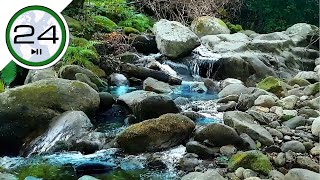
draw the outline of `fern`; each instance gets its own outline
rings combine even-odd
[[[2,80],[0,78],[0,93],[4,92],[5,90],[5,86]]]
[[[3,82],[6,86],[8,86],[13,82],[17,75],[17,68],[16,64],[12,61],[1,71],[1,75],[0,76]]]

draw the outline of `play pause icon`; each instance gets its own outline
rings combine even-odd
[[[32,54],[41,55],[42,53],[42,49],[35,49],[37,50],[31,49],[31,54],[34,55]]]

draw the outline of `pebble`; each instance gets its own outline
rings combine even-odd
[[[320,168],[320,165],[314,161],[309,157],[305,156],[298,156],[296,161],[298,166],[301,168],[310,170],[315,172],[319,172]]]
[[[283,180],[284,176],[284,174],[276,170],[271,170],[269,173],[269,178],[272,180]]]
[[[244,179],[252,177],[257,177],[258,174],[254,171],[250,169],[245,169],[243,172],[243,177]]]
[[[236,154],[237,150],[233,145],[229,145],[225,146],[222,146],[220,149],[220,153],[226,156],[230,157],[235,154]]]
[[[238,178],[243,179],[243,173],[245,169],[243,167],[239,167],[235,172],[235,174]]]
[[[286,162],[285,155],[285,154],[281,152],[281,154],[280,152],[274,160],[276,166],[280,167],[284,166],[285,162]]]
[[[315,156],[319,156],[320,154],[320,145],[316,145],[318,146],[313,147],[310,151],[311,154]]]

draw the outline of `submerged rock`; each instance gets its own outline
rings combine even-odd
[[[170,21],[162,19],[154,25],[154,29],[153,30],[156,36],[156,38],[157,46],[161,53],[171,58],[176,58],[185,55],[189,53],[195,48],[200,45],[199,39],[198,39],[197,35],[192,32],[189,28],[184,26],[180,23],[175,21]]]
[[[73,110],[82,111],[89,115],[93,114],[99,106],[100,100],[98,93],[88,85],[78,81],[73,81],[61,79],[50,79],[39,81],[12,89],[0,94],[0,125],[1,123],[0,132],[0,144],[6,144],[8,149],[13,144],[18,145],[31,134],[36,135],[46,130],[51,121],[51,119],[66,111]],[[1,151],[6,149],[4,147]]]
[[[160,116],[161,115],[168,113],[177,113],[179,110],[174,102],[169,96],[161,95],[158,94],[153,92],[144,91],[138,90],[140,91],[136,91],[122,95],[118,98],[118,103],[122,103],[126,104],[137,118],[139,121],[144,120],[152,118],[156,118]]]
[[[56,118],[52,119],[48,129],[45,133],[34,140],[27,146],[25,151],[25,155],[36,154],[52,153],[56,151],[63,150],[67,150],[69,149],[64,149],[58,146],[63,142],[65,144],[70,144],[74,141],[79,140],[82,136],[86,136],[89,132],[89,129],[93,126],[90,121],[90,120],[83,112],[79,111],[70,111],[64,113]]]
[[[142,122],[130,126],[120,134],[116,137],[115,141],[118,146],[128,153],[138,153],[142,152],[151,151],[151,152],[165,149],[174,146],[178,145],[189,138],[191,134],[195,127],[195,125],[192,120],[191,120],[185,116],[178,114],[166,114],[154,119],[146,120]]]

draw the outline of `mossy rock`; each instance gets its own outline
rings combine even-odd
[[[95,26],[96,30],[99,30],[103,32],[111,32],[115,29],[117,28],[117,24],[110,19],[106,17],[102,16],[94,16],[93,19]]]
[[[70,179],[74,179],[75,177],[75,173],[72,167],[70,166],[57,166],[46,163],[38,163],[40,164],[36,164],[28,166],[21,167],[17,170],[18,175],[17,175],[19,179],[23,180],[27,177],[29,176],[48,180],[52,179],[59,180]]]
[[[269,92],[273,93],[279,97],[283,96],[283,94],[285,90],[284,83],[280,80],[274,77],[270,76],[269,76],[257,84],[257,88],[265,90]]]
[[[272,169],[272,165],[270,161],[266,155],[259,151],[254,150],[252,151],[240,152],[232,156],[230,160],[229,159],[228,167],[231,171],[235,171],[237,168],[241,167],[265,174],[266,176]]]
[[[116,138],[116,142],[125,152],[129,153],[152,152],[158,151],[178,145],[182,143],[190,137],[195,127],[194,122],[187,117],[179,114],[166,114],[154,119],[146,120],[137,124],[130,126],[119,135]]]
[[[71,32],[74,32],[79,33],[83,31],[83,27],[81,23],[77,20],[65,15],[64,16],[64,17],[68,25]]]
[[[283,122],[287,121],[295,117],[294,115],[284,115],[280,117],[280,120]]]
[[[289,80],[288,83],[288,84],[292,86],[296,85],[303,86],[307,86],[311,84],[310,82],[304,79],[298,78],[293,78]]]
[[[192,31],[198,35],[200,37],[202,37],[208,35],[226,34],[230,34],[230,30],[229,30],[227,25],[220,19],[219,18],[215,18],[208,16],[203,16],[196,19],[192,22],[191,27]]]
[[[134,28],[130,27],[125,27],[123,30],[123,31],[126,35],[135,34],[140,34],[140,31]]]
[[[235,33],[244,31],[241,25],[237,24],[235,25],[229,22],[226,23],[226,24],[229,29],[230,29],[231,33]]]

